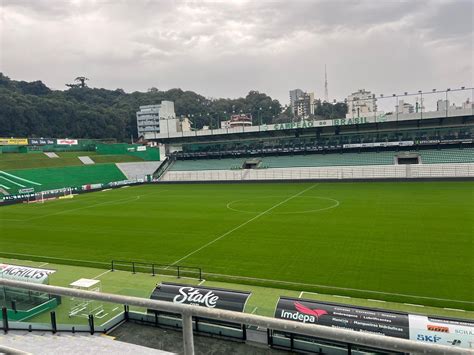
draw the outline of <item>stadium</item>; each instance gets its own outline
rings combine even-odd
[[[90,139],[13,137],[0,139],[0,191],[2,294],[2,330],[75,334],[108,334],[140,347],[128,351],[147,353],[155,345],[130,339],[132,333],[146,334],[183,333],[185,352],[195,351],[186,344],[186,329],[204,341],[223,342],[223,347],[246,346],[240,353],[275,351],[340,354],[408,353],[411,346],[443,345],[425,350],[461,352],[472,350],[474,322],[472,239],[474,156],[474,106],[450,107],[410,113],[382,114],[326,120],[306,120],[276,124],[242,125],[210,129],[173,131],[168,128],[179,119],[160,118],[161,132],[142,132],[140,143],[113,143]],[[128,299],[112,302],[101,296],[87,296],[91,292],[194,305],[193,317],[185,318],[186,309],[162,308]],[[239,311],[248,323],[231,320],[209,310]],[[323,332],[341,328],[357,334],[354,338]],[[386,344],[372,333],[387,339],[407,341],[406,345]],[[92,337],[89,343],[92,348],[109,339]],[[46,285],[72,288],[76,294],[50,288]],[[459,96],[472,95],[473,89],[462,88]],[[295,328],[283,328],[277,321],[289,321]],[[14,339],[6,338],[8,346],[18,346]],[[269,317],[264,328],[260,316]],[[312,324],[320,325],[314,331],[306,327]],[[20,280],[28,290],[17,288]]]

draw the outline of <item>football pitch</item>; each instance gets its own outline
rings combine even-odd
[[[275,183],[243,184],[163,184],[147,185],[79,195],[73,198],[36,204],[13,205],[0,208],[0,254],[9,258],[52,261],[56,263],[87,265],[88,261],[109,268],[111,260],[126,260],[201,267],[206,280],[226,281],[405,303],[411,303],[470,310],[474,309],[474,250],[473,227],[474,215],[473,182],[372,182],[368,183]]]

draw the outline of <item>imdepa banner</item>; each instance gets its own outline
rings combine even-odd
[[[325,303],[308,300],[284,297],[280,297],[275,313],[275,318],[292,320],[304,323],[323,325],[331,327],[344,328],[364,332],[407,339],[409,338],[409,323],[408,314],[403,313],[389,312],[367,308],[348,306],[340,304]]]
[[[166,301],[176,303],[195,305],[208,308],[212,308],[228,310],[232,311],[243,312],[246,303],[251,294],[250,292],[239,291],[226,289],[187,285],[183,284],[167,283],[163,282],[156,287],[150,298],[156,300]]]

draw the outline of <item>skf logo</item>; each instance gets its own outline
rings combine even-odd
[[[436,325],[432,325],[428,324],[427,326],[427,330],[437,332],[449,333],[449,327],[442,326]]]
[[[441,340],[441,337],[429,335],[419,334],[417,336],[417,340],[419,341],[423,341],[427,342],[436,343],[440,340]]]

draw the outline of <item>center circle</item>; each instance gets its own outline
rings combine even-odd
[[[326,197],[316,196],[300,196],[294,199],[305,199],[309,198],[326,202],[324,206],[320,208],[312,209],[307,209],[299,211],[281,212],[274,212],[269,209],[273,208],[271,206],[261,211],[256,211],[243,208],[239,208],[239,203],[255,201],[255,200],[276,198],[281,196],[264,196],[262,197],[258,197],[243,199],[235,200],[228,203],[226,207],[230,210],[237,212],[244,213],[258,214],[269,210],[268,213],[281,215],[296,214],[301,214],[318,212],[331,209],[338,207],[340,203],[338,200]]]

